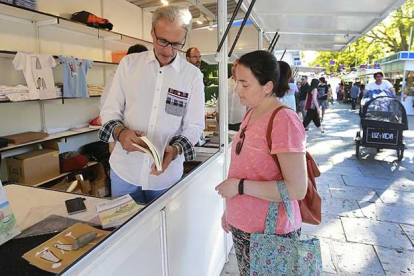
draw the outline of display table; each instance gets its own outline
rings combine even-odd
[[[92,197],[82,195],[56,191],[21,185],[6,185],[4,189],[16,218],[20,230],[23,230],[41,221],[51,215],[58,215],[64,217],[69,217],[73,219],[87,222],[96,218],[96,205],[106,201],[109,199]],[[77,197],[81,197],[85,198],[86,212],[75,214],[69,216],[66,209],[65,200],[71,199]],[[99,222],[98,220],[94,220],[95,223]]]

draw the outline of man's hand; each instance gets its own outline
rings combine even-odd
[[[161,175],[168,167],[172,161],[173,160],[175,159],[177,155],[177,151],[175,147],[169,146],[168,146],[165,148],[163,161],[162,167],[162,171],[157,171],[157,169],[155,163],[152,164],[150,174],[157,175]]]
[[[222,196],[222,198],[231,198],[238,194],[238,185],[240,180],[238,179],[231,178],[222,182],[222,183],[215,187],[215,189],[218,193],[218,194]]]
[[[132,144],[134,143],[144,147],[148,147],[147,146],[139,137],[144,135],[146,134],[142,131],[124,129],[120,134],[118,138],[118,139],[121,144],[123,149],[128,152],[137,151],[143,152]]]

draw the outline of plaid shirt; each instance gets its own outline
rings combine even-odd
[[[175,136],[170,140],[169,145],[177,144],[180,145],[183,150],[185,161],[190,161],[195,159],[196,155],[194,148],[192,144],[186,137],[181,135],[176,135],[178,136]],[[113,132],[114,128],[120,125],[124,126],[123,122],[119,120],[111,120],[102,126],[102,127],[99,131],[99,139],[104,142],[108,143],[109,142]]]
[[[109,143],[111,139],[111,138],[114,128],[120,125],[124,126],[124,123],[120,120],[111,120],[102,126],[102,127],[99,131],[98,136],[99,134],[99,139],[104,142]],[[113,138],[115,139],[114,136]]]
[[[190,161],[195,159],[196,155],[196,153],[192,144],[186,137],[181,135],[177,135],[172,138],[169,143],[171,145],[175,144],[179,144],[182,147],[185,160],[186,161]]]

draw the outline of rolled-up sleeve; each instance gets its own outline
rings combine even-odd
[[[125,74],[127,66],[127,59],[122,59],[120,64],[114,76],[111,87],[108,94],[107,98],[101,109],[100,116],[103,126],[99,133],[99,139],[105,142],[109,142],[113,141],[112,133],[114,128],[118,125],[123,125],[124,118],[125,98],[125,92],[122,85],[124,82],[126,74]]]

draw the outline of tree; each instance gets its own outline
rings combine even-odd
[[[364,36],[361,37],[353,43],[343,52],[320,52],[315,61],[311,65],[319,65],[327,68],[328,73],[337,73],[340,66],[344,66],[345,69],[350,70],[356,67],[355,65],[372,63],[376,59],[383,57],[385,55],[386,51],[391,52],[406,51],[408,48],[410,27],[414,25],[414,0],[406,0],[408,1],[394,12],[386,19]],[[335,61],[335,65],[330,65],[331,60]]]
[[[394,12],[390,16],[391,22],[387,24],[386,20],[382,22],[370,31],[366,36],[370,38],[375,42],[380,43],[386,47],[391,52],[407,51],[408,47],[410,32],[410,27],[414,25],[414,0],[407,0],[407,2],[400,7]]]

